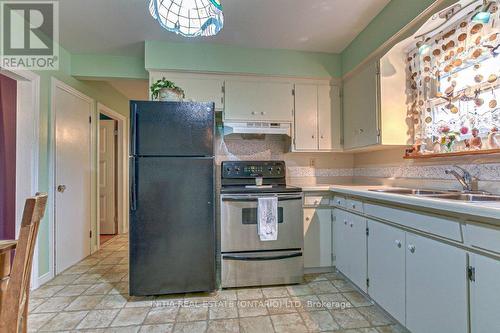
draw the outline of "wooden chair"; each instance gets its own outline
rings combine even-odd
[[[43,218],[47,201],[47,195],[37,193],[35,197],[29,198],[26,201],[23,213],[22,222],[11,272],[5,292],[1,300],[0,309],[0,332],[5,333],[10,333],[27,332],[27,326],[28,304],[29,299],[30,281],[34,248],[39,227],[40,220]]]

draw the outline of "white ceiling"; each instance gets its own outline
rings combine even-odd
[[[97,53],[121,55],[143,55],[143,40],[162,40],[167,41],[216,43],[256,48],[273,48],[338,53],[342,51],[366,26],[383,8],[391,0],[221,0],[224,7],[225,27],[218,36],[207,38],[186,39],[168,32],[160,27],[148,12],[148,0],[60,0],[60,30],[61,44],[72,53],[88,54]]]

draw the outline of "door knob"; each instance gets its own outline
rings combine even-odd
[[[415,253],[416,248],[415,247],[414,245],[409,245],[408,248],[411,253]]]
[[[61,193],[62,193],[66,190],[66,186],[64,185],[58,185],[57,187],[57,191]]]

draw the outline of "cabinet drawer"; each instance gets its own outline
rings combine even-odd
[[[471,224],[466,225],[466,238],[472,247],[478,248],[489,251],[499,253],[500,255],[500,228],[482,226]]]
[[[304,205],[307,206],[329,206],[330,204],[330,198],[332,198],[328,195],[306,195],[304,198]]]
[[[365,203],[364,206],[365,214],[373,217],[378,218],[395,223],[421,231],[457,241],[463,242],[463,239],[459,222],[447,218],[429,214],[421,213],[379,205],[369,203]]]
[[[345,197],[339,196],[334,196],[333,201],[333,205],[339,207],[346,207],[346,201]]]
[[[353,199],[347,199],[346,202],[346,208],[352,210],[362,213],[363,213],[363,202]]]

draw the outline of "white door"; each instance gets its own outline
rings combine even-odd
[[[476,254],[470,254],[470,264],[474,271],[474,275],[470,282],[471,328],[471,333],[487,333],[499,331],[500,323],[500,268],[500,261]]]
[[[99,206],[99,212],[100,234],[116,234],[115,221],[116,223],[116,203],[115,198],[116,162],[115,164],[116,154],[115,125],[115,120],[100,120],[99,137],[99,187],[100,191]]]
[[[55,84],[52,103],[54,108],[55,124],[55,184],[56,188],[55,201],[55,254],[56,274],[61,272],[90,254],[91,207],[90,202],[91,198],[90,135],[90,120],[93,104],[91,99],[76,92],[66,88],[61,84]]]
[[[331,209],[320,208],[316,209],[312,208],[306,208],[304,211],[304,267],[307,268],[332,267],[332,232]]]
[[[367,245],[366,228],[367,222],[365,218],[361,216],[349,213],[345,213],[347,222],[347,246],[348,274],[348,278],[363,291],[367,292]]]
[[[339,86],[319,85],[318,88],[318,122],[319,150],[332,150],[341,149],[341,116],[340,95]]]
[[[368,240],[368,274],[369,282],[368,294],[391,315],[401,323],[405,323],[405,232],[401,230],[379,222],[368,220],[369,233]]]
[[[225,120],[250,121],[292,122],[293,118],[293,98],[292,91],[294,86],[290,83],[283,82],[255,81],[244,81],[228,80],[225,84],[225,107],[224,114]]]
[[[318,113],[318,87],[315,85],[305,85],[295,84],[295,115],[294,146],[295,150],[314,151],[318,150],[318,137],[317,139],[318,123],[317,119]]]
[[[468,327],[466,261],[466,253],[461,249],[407,232],[406,237],[406,327],[413,333],[428,333],[435,332],[466,333]]]

